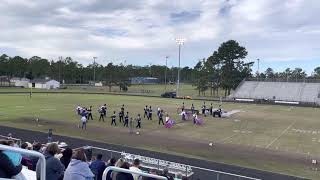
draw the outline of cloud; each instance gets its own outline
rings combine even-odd
[[[183,65],[193,66],[199,58],[208,57],[223,41],[234,39],[238,41],[248,49],[249,53],[248,60],[259,58],[263,61],[303,61],[319,58],[320,22],[316,17],[320,16],[320,1],[316,0],[305,1],[301,0],[262,0],[258,2],[253,0],[220,0],[214,1],[210,0],[190,1],[177,0],[170,2],[163,0],[147,0],[133,1],[121,0],[117,1],[105,0],[80,0],[76,2],[69,0],[46,1],[38,0],[4,0],[0,5],[0,20],[1,24],[0,43],[0,49],[5,50],[10,49],[10,52],[0,52],[12,55],[30,56],[37,55],[56,60],[60,56],[70,56],[87,65],[94,55],[98,57],[99,63],[105,64],[113,60],[125,59],[129,63],[145,65],[150,62],[161,64],[165,56],[169,54],[172,65],[176,65],[177,53],[177,47],[174,39],[178,37],[187,38],[182,50]]]

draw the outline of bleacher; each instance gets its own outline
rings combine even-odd
[[[246,81],[242,82],[232,95],[231,93],[230,97],[235,99],[239,98],[240,99],[256,99],[260,100],[281,101],[291,102],[308,103],[316,104],[320,105],[320,83],[295,82],[275,82],[253,81]]]
[[[98,147],[88,146],[84,146],[77,148],[73,148],[73,152],[82,149],[84,150],[88,159],[88,164],[90,164],[92,159],[93,155],[97,155],[97,153],[106,155],[107,158],[112,158],[121,159],[125,162],[132,164],[135,159],[139,159],[141,172],[138,172],[113,166],[110,166],[105,169],[103,173],[104,179],[109,171],[112,171],[133,174],[138,174],[139,176],[162,180],[169,179],[163,176],[157,175],[167,170],[169,176],[175,180],[190,179],[194,179],[194,174],[196,174],[192,169],[196,169],[198,174],[200,172],[206,174],[206,176],[210,176],[210,179],[223,179],[227,180],[232,179],[239,179],[260,180],[260,179],[216,170],[192,166],[164,160],[148,157],[140,155],[132,154],[121,151],[117,151]],[[40,180],[45,180],[46,170],[45,156],[42,154],[46,148],[50,143],[43,143],[42,146],[42,150],[38,152],[32,150],[22,149],[16,144],[18,146],[16,147],[5,145],[0,144],[0,151],[10,151],[14,152],[31,157],[31,156],[35,156],[39,158],[40,162]],[[22,171],[17,175],[10,179],[28,180],[35,180],[37,176],[35,171],[29,169],[24,165]],[[15,142],[21,144],[21,139],[14,138],[10,135],[11,136],[6,136],[0,135],[3,140],[15,140]],[[63,151],[68,145],[63,142],[52,142],[57,143],[58,147]],[[56,154],[55,157],[59,159],[61,158],[60,154]],[[0,180],[9,180],[9,179],[5,179],[0,177]],[[151,171],[151,170],[157,174],[152,174]],[[109,156],[106,154],[111,154]]]

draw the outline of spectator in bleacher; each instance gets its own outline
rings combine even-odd
[[[44,154],[46,161],[46,180],[58,180],[63,177],[64,171],[65,170],[64,166],[60,161],[60,160],[55,157],[54,156],[60,152],[58,145],[56,143],[52,143],[48,145],[44,153]],[[40,161],[38,161],[36,169],[38,180],[40,177]]]
[[[120,168],[123,164],[124,162],[125,161],[121,158],[119,159],[118,160],[115,165],[115,166]],[[118,172],[112,172],[112,180],[116,180],[116,175],[117,177]]]
[[[178,173],[174,179],[175,180],[182,180],[183,177],[181,173]]]
[[[71,148],[66,148],[62,153],[62,157],[60,158],[60,162],[64,165],[65,169],[67,168],[71,160],[73,151],[72,150]]]
[[[34,171],[36,170],[36,166],[39,159],[39,158],[34,156],[30,156],[30,158],[32,165],[32,169],[30,169]],[[42,146],[41,143],[35,143],[33,146],[33,150],[37,152],[40,152]]]
[[[131,175],[133,174],[128,173],[118,172],[116,176],[116,180],[134,180],[133,176]],[[124,162],[120,168],[129,169],[130,165],[128,162]]]
[[[22,167],[21,163],[20,163],[16,165],[14,163],[4,152],[5,151],[0,150],[0,178],[11,178],[16,175],[20,173],[22,169]],[[3,145],[9,145],[9,142],[4,140],[0,140],[0,144]]]
[[[21,164],[24,166],[28,167],[28,169],[32,170],[34,169],[33,166],[31,159],[31,156],[26,155],[22,155],[22,159]],[[22,149],[28,150],[32,150],[32,145],[30,143],[26,142],[24,142],[21,146]]]
[[[102,161],[102,154],[97,154],[96,159],[96,160],[91,163],[89,167],[90,167],[91,171],[92,171],[96,178],[94,179],[98,180],[102,180],[102,176],[104,169],[105,171],[106,165],[104,161]]]
[[[156,169],[150,169],[149,172],[149,174],[156,175],[157,175],[157,173]],[[144,178],[142,179],[144,180],[158,180],[156,178],[146,177]]]
[[[161,176],[165,177],[169,180],[173,180],[173,178],[174,177],[170,176],[169,171],[166,167],[165,170],[164,168],[162,173]]]
[[[133,166],[130,167],[130,170],[133,171],[138,172],[142,172],[140,169],[140,160],[138,159],[134,159]],[[134,174],[132,174],[134,179],[135,180],[139,180],[140,175],[132,173]]]
[[[107,166],[107,167],[114,166],[115,166],[116,162],[116,159],[115,158],[111,158],[108,163]],[[107,173],[107,177],[106,180],[112,180],[112,170]]]
[[[69,165],[65,172],[63,180],[92,180],[94,179],[94,175],[91,170],[90,171],[89,165],[87,162],[87,160],[84,149],[78,149],[74,154]]]

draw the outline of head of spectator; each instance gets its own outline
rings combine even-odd
[[[22,149],[32,150],[32,144],[28,142],[24,142],[21,146]]]
[[[66,148],[62,153],[63,157],[68,158],[72,159],[71,158],[73,153],[73,150],[70,148]]]
[[[23,149],[27,149],[28,145],[25,141],[24,143],[21,144],[21,148]]]
[[[139,168],[140,166],[140,160],[138,159],[134,159],[133,166]]]
[[[54,155],[59,153],[60,151],[58,145],[55,143],[51,143],[47,146],[46,150],[46,154],[47,153],[50,155],[54,156]]]
[[[62,158],[61,156],[60,161],[65,167],[66,168],[67,168],[71,160],[73,152],[71,148],[66,148],[62,153]]]
[[[9,146],[11,144],[9,140],[0,139],[0,143],[1,145],[5,145]]]
[[[40,143],[35,143],[33,146],[33,150],[39,152],[41,150],[42,146],[42,144]]]
[[[157,175],[157,173],[156,169],[150,169],[149,173],[155,175]]]
[[[123,165],[124,161],[121,157],[120,160],[119,158],[115,165],[117,167],[121,167]]]
[[[101,162],[103,155],[101,154],[97,154],[96,159],[96,160],[100,160]]]
[[[130,164],[127,162],[123,162],[123,164],[119,167],[125,169],[129,169],[130,168]]]
[[[75,152],[72,158],[78,160],[82,161],[83,162],[87,162],[87,157],[86,157],[84,149],[80,149],[76,151]]]
[[[183,177],[181,173],[178,173],[176,177],[178,178],[176,179],[182,179]]]
[[[165,176],[169,175],[169,171],[168,168],[164,168],[163,171],[163,175]]]
[[[117,162],[115,158],[111,158],[109,161],[108,166],[115,166],[116,162]]]

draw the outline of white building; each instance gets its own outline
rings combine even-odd
[[[22,87],[27,88],[30,81],[29,79],[25,78],[11,78],[10,81],[10,83],[14,84],[14,86],[18,87]]]
[[[33,87],[31,88],[42,89],[56,89],[60,87],[60,82],[56,81],[57,80],[37,79],[39,80],[34,80],[29,83],[28,86],[29,88]]]

